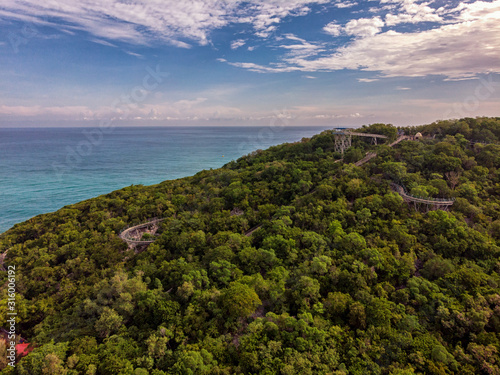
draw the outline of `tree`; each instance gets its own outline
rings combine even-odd
[[[17,372],[21,375],[44,374],[53,374],[57,375],[64,374],[68,371],[63,365],[66,358],[66,354],[68,350],[68,343],[59,343],[55,344],[53,341],[40,347],[36,348],[27,356],[22,359],[16,366]]]
[[[406,176],[407,172],[407,170],[405,164],[400,162],[384,162],[380,167],[386,176],[396,182],[399,182],[404,180]]]
[[[407,131],[435,135],[435,139],[402,142],[394,147],[377,146],[378,157],[360,167],[337,162],[332,131],[292,144],[285,144],[251,154],[218,169],[202,171],[193,176],[148,187],[133,186],[22,222],[0,236],[0,254],[7,252],[3,267],[16,266],[16,306],[19,328],[36,347],[15,366],[2,372],[24,375],[49,373],[142,375],[191,374],[420,374],[499,374],[500,293],[498,271],[500,228],[500,145],[469,144],[473,138],[500,137],[500,117],[441,121]],[[153,244],[132,250],[116,235],[123,227],[153,216],[165,216]],[[457,198],[449,213],[441,210],[418,211],[406,204],[400,194],[390,191],[390,181],[401,180],[418,195]],[[348,154],[375,150],[368,138],[355,138]],[[387,130],[394,134],[394,127],[376,124],[360,130],[374,133]],[[8,304],[0,304],[0,325],[6,326]],[[8,285],[9,272],[0,272],[0,281]],[[2,288],[0,299],[9,300],[8,288]]]
[[[355,232],[354,232],[347,234],[343,239],[341,243],[342,243],[342,247],[347,251],[353,252],[359,251],[365,248],[366,248],[366,240],[359,234]]]
[[[63,361],[57,355],[53,353],[48,353],[50,354],[47,354],[44,361],[44,365],[42,368],[42,374],[53,375],[63,375],[67,374],[67,369],[64,368]]]
[[[346,195],[350,198],[352,199],[360,197],[364,192],[366,190],[366,186],[362,179],[356,178],[355,178],[350,180],[347,184],[346,191]]]
[[[313,306],[315,302],[317,302],[320,296],[320,284],[318,280],[314,278],[307,276],[301,276],[296,285],[293,293],[295,302],[298,306],[305,307],[309,307]]]
[[[376,123],[368,126],[364,125],[361,129],[360,131],[366,133],[378,134],[387,136],[389,142],[396,139],[398,130],[391,124]]]
[[[224,290],[221,297],[223,306],[231,317],[247,317],[254,313],[257,307],[263,304],[254,289],[247,285],[236,282],[232,282],[227,289]]]
[[[337,322],[339,318],[343,318],[348,309],[351,302],[352,304],[352,299],[349,294],[344,293],[340,292],[330,292],[327,297],[324,301],[323,304],[325,308],[334,320],[335,318]]]
[[[112,333],[117,332],[122,325],[123,321],[123,317],[119,315],[116,311],[108,307],[104,307],[103,311],[99,318],[95,324],[95,328],[98,333],[101,337],[108,337]]]
[[[460,173],[453,171],[449,171],[451,172],[446,172],[445,175],[449,183],[452,190],[454,190],[458,183],[459,183]]]
[[[354,163],[360,160],[364,157],[364,154],[362,150],[358,148],[354,147],[350,147],[344,154],[344,158],[343,159],[345,163]]]
[[[172,369],[174,374],[185,375],[203,375],[213,373],[214,366],[216,366],[217,362],[213,360],[213,357],[211,353],[204,349],[200,351],[184,351],[180,353],[177,361],[174,365]]]
[[[365,309],[364,305],[359,302],[355,301],[357,302],[352,303],[350,307],[349,316],[349,324],[355,328],[364,329],[366,328],[366,316]]]

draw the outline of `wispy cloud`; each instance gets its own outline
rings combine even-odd
[[[144,57],[143,55],[129,51],[125,51],[126,54],[137,57],[143,59]]]
[[[218,119],[242,117],[243,115],[241,110],[237,108],[229,106],[213,105],[203,105],[207,100],[207,98],[198,98],[194,99],[186,99],[173,102],[167,102],[152,104],[145,104],[135,108],[129,108],[126,112],[121,109],[103,106],[98,108],[92,108],[85,106],[59,106],[45,107],[37,105],[35,106],[10,106],[0,105],[0,120],[12,118],[28,120],[36,119],[39,120],[50,119],[71,121],[72,120],[98,120],[104,118],[118,120],[130,119],[143,120],[151,119],[160,120],[177,120]]]
[[[236,49],[245,45],[246,43],[247,42],[243,39],[239,39],[231,42],[231,49],[235,50]]]
[[[7,118],[11,117],[28,119],[33,118],[51,118],[74,119],[82,119],[93,115],[93,111],[89,108],[85,106],[57,106],[43,107],[39,105],[33,106],[12,106],[0,105],[0,118]]]
[[[349,8],[358,5],[358,3],[354,1],[347,1],[337,0],[335,4],[336,7],[339,8]]]
[[[287,56],[294,58],[307,58],[316,55],[321,52],[325,51],[321,44],[311,43],[307,41],[292,34],[285,34],[285,42],[289,42],[289,44],[282,44],[277,47],[282,48],[288,51]]]
[[[208,98],[195,98],[197,99],[189,100],[186,99],[175,102],[175,106],[185,109],[189,109],[202,103],[208,100],[206,99]]]
[[[98,39],[92,39],[91,41],[95,43],[100,44],[105,46],[117,48],[118,47],[114,44],[104,40]]]
[[[251,63],[231,63],[232,65],[262,73],[270,73],[300,71],[308,72],[323,71],[335,71],[345,69],[380,72],[382,77],[393,77],[397,76],[418,77],[433,75],[441,75],[448,79],[456,79],[471,78],[483,73],[500,72],[500,60],[497,53],[500,48],[500,0],[489,2],[478,1],[473,3],[463,3],[455,8],[430,8],[427,3],[421,3],[414,0],[382,0],[382,3],[392,3],[397,4],[401,13],[394,15],[400,17],[410,14],[413,18],[407,22],[425,22],[432,20],[436,22],[435,26],[427,29],[410,32],[403,32],[391,29],[382,32],[385,23],[382,17],[362,18],[348,21],[344,26],[338,25],[335,21],[327,25],[323,30],[335,36],[342,34],[352,36],[351,42],[314,58],[285,54],[279,62],[266,65]],[[392,19],[391,25],[401,23],[404,17],[397,22]],[[301,41],[304,46],[311,42]],[[365,79],[360,82],[369,82]]]
[[[146,44],[152,39],[158,39],[179,47],[190,48],[189,40],[202,45],[208,44],[211,32],[232,23],[248,23],[253,26],[258,36],[268,37],[284,17],[306,15],[310,10],[306,5],[317,3],[326,3],[330,0],[276,0],[265,2],[258,0],[243,1],[201,0],[183,1],[165,0],[132,0],[128,1],[110,0],[104,1],[82,0],[76,2],[72,0],[50,0],[41,2],[37,0],[4,0],[1,5],[0,14],[4,19],[15,19],[31,23],[49,25],[65,30],[81,30],[103,39],[121,41],[138,44]]]

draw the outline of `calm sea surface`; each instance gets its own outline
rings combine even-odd
[[[228,162],[257,149],[263,149],[285,142],[294,142],[321,132],[325,127],[125,127],[112,129],[107,135],[94,128],[38,128],[0,129],[0,234],[16,224],[39,214],[55,211],[65,205],[108,193],[126,186],[142,184],[149,185],[194,174],[200,170],[220,167]]]

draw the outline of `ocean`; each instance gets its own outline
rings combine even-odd
[[[217,168],[250,152],[286,142],[294,142],[321,132],[328,127],[314,127],[271,126],[267,127],[119,127],[106,129],[92,128],[0,128],[0,234],[19,223],[39,214],[55,211],[63,206],[101,195],[131,185],[148,185],[192,175],[204,169]]]

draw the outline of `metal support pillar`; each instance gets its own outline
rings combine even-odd
[[[350,146],[351,148],[352,140],[352,136],[350,133],[346,132],[341,132],[343,133],[336,133],[335,136],[335,151],[340,153],[343,155],[346,149],[347,150]]]

